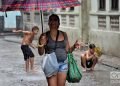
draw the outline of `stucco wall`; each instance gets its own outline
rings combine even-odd
[[[95,30],[91,30],[89,34],[90,34],[89,39],[91,43],[95,43],[97,46],[101,47],[103,52],[106,54],[113,55],[119,57],[120,57],[120,32],[107,31]]]

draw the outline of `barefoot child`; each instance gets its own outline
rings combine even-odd
[[[90,68],[90,70],[94,70],[94,68],[98,60],[97,58],[97,54],[95,52],[95,45],[94,44],[90,44],[89,47],[90,48],[86,51],[85,52],[85,53],[81,55],[81,64],[84,69],[85,67],[85,71],[88,69],[86,68]]]
[[[25,62],[26,72],[29,72],[31,68],[32,72],[34,69],[34,55],[32,51],[29,46],[33,47],[31,48],[36,48],[35,45],[32,44],[32,42],[34,38],[34,36],[38,33],[39,29],[37,26],[34,26],[32,29],[32,31],[28,31],[18,30],[13,30],[13,32],[17,33],[22,32],[23,34],[23,38],[21,44],[21,49],[23,53]],[[30,66],[30,67],[29,68],[29,66]]]

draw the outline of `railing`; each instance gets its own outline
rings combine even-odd
[[[119,31],[119,16],[110,16],[110,30],[115,31]]]
[[[103,30],[106,29],[106,16],[98,16],[98,28]]]

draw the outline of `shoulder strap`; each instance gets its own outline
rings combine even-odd
[[[49,36],[49,32],[51,31],[47,31],[46,34],[47,38]]]
[[[58,29],[57,34],[55,44],[55,48],[54,48],[56,51],[57,42],[59,35],[59,31]]]
[[[63,35],[64,37],[65,42],[67,39],[67,34],[65,33],[66,32],[60,31]]]

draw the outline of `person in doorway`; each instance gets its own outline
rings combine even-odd
[[[86,52],[85,50],[85,53],[81,55],[81,64],[84,69],[85,67],[85,71],[89,68],[91,69],[89,70],[94,70],[94,68],[98,60],[97,55],[95,51],[95,47],[97,47],[93,44],[91,44],[90,43],[89,48]]]
[[[49,18],[48,24],[50,29],[48,32],[41,34],[41,35],[39,39],[39,45],[40,45],[42,46],[38,48],[38,51],[40,55],[44,55],[43,54],[45,50],[46,55],[48,53],[52,53],[54,51],[55,41],[58,33],[58,36],[56,48],[56,53],[55,51],[57,58],[57,59],[59,66],[58,72],[56,74],[49,76],[51,77],[45,77],[47,78],[48,86],[65,86],[67,72],[68,68],[67,57],[67,53],[68,51],[72,52],[75,48],[79,48],[80,46],[80,45],[77,40],[72,47],[70,47],[67,34],[64,32],[60,30],[57,29],[59,29],[60,21],[59,17],[55,14],[52,14]]]
[[[21,49],[23,53],[25,62],[25,66],[26,72],[30,72],[31,71],[29,70],[34,71],[34,55],[31,49],[30,50],[30,45],[33,49],[34,48],[38,47],[33,44],[32,43],[33,40],[35,35],[38,33],[39,29],[37,26],[34,26],[32,29],[32,31],[28,31],[18,30],[13,30],[13,32],[18,33],[22,32],[23,34],[23,38],[21,44]]]

